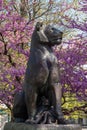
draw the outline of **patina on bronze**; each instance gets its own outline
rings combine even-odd
[[[48,25],[45,27],[44,28],[42,22],[38,22],[35,27],[35,29],[32,35],[31,41],[31,45],[29,59],[27,65],[27,67],[24,81],[23,90],[22,92],[17,94],[15,98],[13,110],[14,117],[16,122],[25,122],[31,124],[47,124],[54,123],[63,124],[67,124],[67,122],[64,118],[61,108],[61,88],[59,71],[59,67],[57,58],[54,54],[52,47],[55,45],[60,45],[62,40],[62,32],[55,28],[51,25]]]

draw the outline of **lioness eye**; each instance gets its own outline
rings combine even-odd
[[[50,28],[53,30],[54,30],[54,28]]]

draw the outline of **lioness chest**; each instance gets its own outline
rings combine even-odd
[[[32,65],[38,66],[37,65],[42,63],[45,62],[51,64],[49,65],[54,65],[52,64],[57,63],[57,59],[53,52],[52,48],[48,46],[39,46],[39,47],[34,49],[32,55],[31,53],[31,58],[33,54]]]

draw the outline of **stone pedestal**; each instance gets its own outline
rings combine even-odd
[[[33,125],[22,123],[6,123],[4,127],[4,130],[82,130],[81,126],[79,125],[72,124],[70,125],[62,125],[48,124],[39,124],[41,125],[37,124]]]

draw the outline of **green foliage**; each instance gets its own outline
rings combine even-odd
[[[85,106],[86,102],[84,101],[78,101],[78,99],[77,99],[75,94],[72,94],[67,92],[67,93],[64,94],[64,98],[66,99],[62,99],[62,103],[63,101],[64,103],[62,106],[63,110],[65,114],[65,117],[68,118],[72,118],[76,119],[80,118],[87,117],[84,111],[83,110],[83,106]]]

